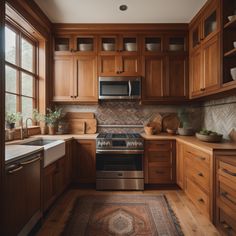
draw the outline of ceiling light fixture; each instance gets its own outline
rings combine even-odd
[[[128,8],[128,6],[126,5],[120,5],[119,8],[121,11],[126,11]]]

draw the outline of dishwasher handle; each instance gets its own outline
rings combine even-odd
[[[25,161],[19,163],[22,165],[27,165],[35,162],[39,160],[40,160],[41,156],[36,156],[38,157]]]
[[[21,170],[23,167],[22,165],[17,165],[17,167],[12,169],[7,170],[8,175],[9,174],[12,174]]]

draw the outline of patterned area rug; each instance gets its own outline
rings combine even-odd
[[[164,195],[153,196],[141,195],[97,195],[95,196],[82,196],[77,199],[71,212],[70,216],[62,234],[68,236],[132,236],[136,235],[141,236],[182,236],[183,234],[177,219],[168,202]]]

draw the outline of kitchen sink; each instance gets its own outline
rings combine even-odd
[[[38,138],[36,139],[25,140],[22,142],[18,144],[22,145],[37,146],[41,146],[44,148],[44,152],[43,165],[45,167],[49,165],[65,155],[65,141],[63,140],[56,140],[50,139]]]

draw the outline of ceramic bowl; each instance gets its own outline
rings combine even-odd
[[[170,44],[169,46],[169,50],[172,51],[183,51],[184,49],[184,45],[180,44]]]
[[[168,133],[173,135],[177,133],[175,132],[178,130],[175,130],[167,128],[166,130],[167,132]]]
[[[234,41],[233,44],[234,48],[236,48],[236,41]]]
[[[205,142],[220,142],[222,141],[223,135],[217,134],[219,135],[205,135],[198,133],[195,134],[197,138],[198,139]]]
[[[231,74],[233,80],[236,80],[236,66],[235,68],[231,68],[230,70],[230,74]]]
[[[137,44],[135,43],[125,43],[125,50],[128,51],[137,51]]]
[[[59,44],[56,46],[58,51],[68,51],[69,50],[69,46],[65,44]]]
[[[103,46],[103,50],[106,51],[115,51],[115,44],[113,43],[103,43],[102,46]]]
[[[194,132],[193,128],[178,128],[178,134],[182,136],[190,136],[194,135]]]
[[[236,19],[236,15],[230,15],[232,16],[228,16],[228,20],[231,21],[235,20]]]
[[[160,51],[160,43],[147,43],[146,46],[147,51]]]
[[[92,46],[94,45],[90,44],[79,44],[79,51],[92,51]]]

